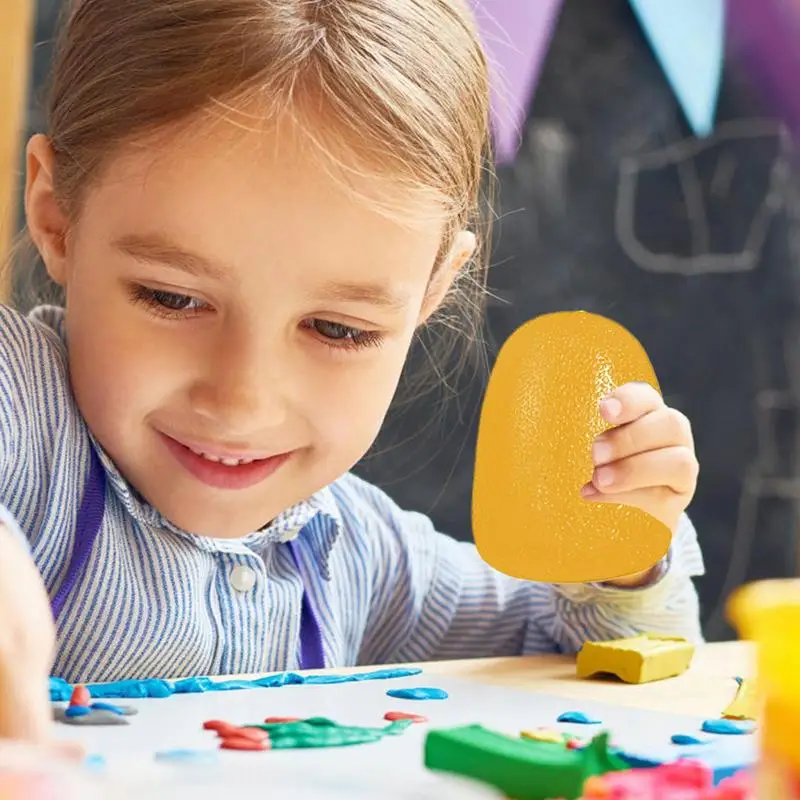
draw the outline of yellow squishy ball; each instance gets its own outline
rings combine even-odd
[[[503,574],[529,580],[570,583],[611,580],[649,569],[667,553],[672,536],[667,526],[644,511],[624,505],[592,502],[581,498],[580,491],[593,475],[592,446],[595,437],[610,427],[600,416],[599,401],[617,387],[633,381],[646,382],[660,390],[651,362],[638,340],[622,326],[599,315],[580,311],[546,314],[520,326],[504,344],[492,372],[482,406],[477,443],[472,506],[473,535],[482,559]]]

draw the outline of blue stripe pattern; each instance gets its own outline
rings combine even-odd
[[[350,473],[275,519],[269,527],[237,540],[195,537],[175,527],[139,498],[89,433],[69,388],[62,309],[40,307],[26,317],[0,305],[0,500],[25,536],[52,598],[63,579],[72,549],[75,520],[88,473],[90,448],[96,446],[108,476],[106,512],[97,542],[58,623],[58,648],[53,674],[72,683],[285,671],[298,668],[300,611],[304,585],[320,621],[326,664],[331,667],[550,652],[575,652],[585,640],[614,638],[648,630],[700,640],[698,600],[691,578],[704,572],[693,524],[684,516],[662,575],[649,587],[629,591],[600,585],[552,585],[524,582],[499,574],[484,563],[473,546],[436,532],[427,516],[400,509],[380,490]],[[238,592],[230,576],[237,565],[251,568],[256,577],[253,588]],[[286,543],[295,539],[301,564],[299,573]]]

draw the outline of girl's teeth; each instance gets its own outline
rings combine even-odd
[[[239,459],[223,458],[219,457],[189,448],[195,454],[209,461],[216,463],[220,463],[226,466],[232,467],[249,464],[253,462],[253,459]]]

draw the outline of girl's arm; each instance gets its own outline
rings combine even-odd
[[[701,638],[698,598],[690,576],[702,574],[703,565],[693,526],[685,516],[673,541],[666,569],[654,584],[634,590],[597,585],[555,585],[526,582],[504,576],[485,564],[472,544],[460,542],[437,532],[426,516],[401,510],[381,490],[349,475],[336,486],[359,502],[361,534],[370,540],[374,587],[368,621],[359,655],[359,663],[386,663],[552,652],[575,653],[585,640],[608,640],[646,631],[679,635],[698,642]]]
[[[49,738],[52,721],[48,692],[48,681],[55,644],[55,631],[48,598],[39,573],[30,557],[27,542],[5,510],[0,507],[0,739],[17,739],[44,744]]]

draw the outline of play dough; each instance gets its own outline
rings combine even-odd
[[[639,380],[661,391],[647,353],[634,336],[616,322],[588,312],[565,312],[543,315],[523,325],[504,343],[492,372],[482,408],[476,453],[472,511],[474,539],[482,558],[500,572],[523,579],[552,582],[603,582],[649,569],[667,553],[671,537],[668,527],[648,514],[634,507],[587,501],[580,496],[581,488],[593,477],[592,445],[595,438],[610,427],[600,415],[599,401],[621,385]]]
[[[694,654],[694,645],[686,639],[649,633],[612,641],[584,643],[577,656],[576,673],[579,678],[590,677],[599,674],[615,675],[627,683],[642,683],[659,680],[679,675],[688,669]]]
[[[723,711],[723,717],[731,719],[748,720],[755,720],[758,715],[758,711],[759,701],[754,681],[742,678],[736,678],[738,688],[735,696],[733,700]]]

